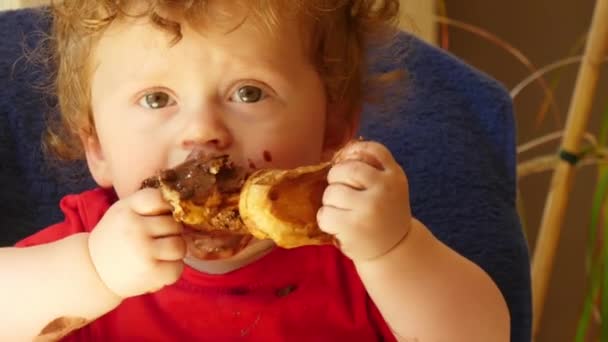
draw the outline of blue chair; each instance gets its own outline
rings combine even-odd
[[[380,60],[372,67],[374,72],[400,67],[407,69],[407,77],[389,90],[398,97],[383,105],[369,105],[365,109],[361,131],[363,137],[380,141],[389,147],[409,176],[413,214],[427,225],[439,239],[483,268],[497,283],[508,304],[511,316],[512,341],[531,341],[531,298],[528,249],[516,210],[515,137],[512,103],[505,89],[496,82],[447,53],[403,33],[392,46],[381,54],[395,57],[388,60]],[[8,246],[42,228],[62,219],[58,206],[59,199],[66,194],[78,192],[94,186],[84,164],[79,162],[62,165],[62,171],[47,161],[41,152],[40,138],[45,125],[44,114],[54,107],[55,100],[38,87],[49,78],[49,70],[24,58],[24,50],[35,48],[50,25],[34,10],[19,10],[0,13],[0,31],[5,35],[0,41],[0,229],[0,246]]]

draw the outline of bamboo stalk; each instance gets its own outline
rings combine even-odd
[[[543,307],[560,234],[561,226],[568,200],[568,194],[572,185],[574,168],[568,162],[560,161],[554,172],[546,203],[534,253],[532,265],[533,314],[533,336],[535,337],[539,330]],[[574,153],[578,153],[581,138],[585,130],[591,110],[594,94],[597,86],[600,65],[608,47],[608,0],[597,0],[595,7],[588,39],[583,59],[579,69],[572,99],[570,104],[562,146],[564,150]]]

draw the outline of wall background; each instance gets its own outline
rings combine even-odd
[[[499,1],[471,0],[466,1],[445,0],[449,17],[481,27],[497,35],[522,51],[537,66],[543,66],[565,57],[579,38],[587,32],[595,2],[591,0],[574,1],[568,0],[521,0]],[[592,167],[577,170],[562,231],[547,301],[543,314],[542,327],[537,342],[551,342],[572,341],[582,306],[587,284],[585,278],[585,251],[596,173]],[[450,28],[450,51],[467,62],[493,76],[509,89],[528,75],[528,71],[510,55],[494,45],[460,29]],[[562,129],[579,65],[565,67],[556,94],[556,99],[562,115],[560,125],[551,113],[541,125],[535,124],[536,116],[543,94],[538,84],[530,86],[514,101],[518,130],[518,143],[522,143],[553,131]],[[530,246],[534,246],[551,174],[545,173],[522,179],[519,184],[525,211],[523,217],[527,224],[527,230]],[[602,112],[608,103],[608,73],[605,66],[601,74],[589,130],[597,136]],[[537,152],[552,153],[557,151],[558,144],[549,144]],[[520,160],[526,160],[538,153],[534,152],[520,155]],[[555,76],[555,72],[548,75],[548,81]]]

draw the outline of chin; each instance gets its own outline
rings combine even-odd
[[[241,268],[259,259],[274,249],[276,245],[272,240],[259,240],[254,238],[250,240],[244,248],[232,254],[225,254],[221,257],[217,257],[218,254],[210,253],[197,247],[192,241],[186,238],[188,246],[188,253],[184,261],[187,265],[200,272],[211,274],[224,274]],[[214,258],[208,258],[209,255],[214,255]]]
[[[270,240],[260,240],[250,235],[232,235],[203,233],[185,228],[183,236],[186,242],[188,251],[188,258],[193,259],[207,261],[230,261],[242,259],[257,253],[261,253],[276,246],[274,242]]]

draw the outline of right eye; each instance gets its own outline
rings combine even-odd
[[[170,95],[165,92],[161,91],[154,91],[156,92],[151,92],[144,95],[139,101],[139,105],[151,109],[160,109],[177,104],[171,97]]]
[[[241,103],[256,103],[264,99],[266,96],[265,92],[260,88],[256,86],[249,85],[245,85],[237,89],[231,98],[234,102]]]

